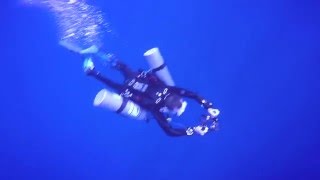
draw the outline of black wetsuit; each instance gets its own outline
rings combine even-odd
[[[164,106],[164,100],[172,94],[181,95],[179,96],[191,98],[195,100],[202,105],[207,109],[212,107],[210,103],[201,97],[194,93],[185,89],[166,85],[152,72],[146,73],[142,71],[138,72],[134,72],[124,64],[118,61],[113,67],[118,70],[124,75],[125,79],[124,84],[120,84],[113,81],[105,77],[98,71],[94,69],[87,74],[93,76],[98,80],[102,82],[108,86],[114,89],[122,96],[131,100],[139,105],[143,108],[150,112],[157,121],[159,125],[164,131],[167,135],[172,136],[182,136],[187,135],[187,129],[181,128],[175,128],[171,126],[167,119],[166,115],[159,110]]]

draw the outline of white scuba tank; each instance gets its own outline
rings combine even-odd
[[[99,91],[95,97],[94,102],[93,101],[94,106],[99,107],[110,110],[111,111],[116,112],[122,115],[138,120],[147,120],[147,111],[145,110],[135,103],[128,99],[124,99],[123,97],[118,94],[111,92],[106,89],[103,89]]]
[[[153,69],[157,69],[157,71],[155,73],[158,77],[161,80],[167,84],[165,85],[174,86],[175,84],[167,67],[164,63],[164,60],[159,50],[160,49],[156,47],[149,50],[144,53],[144,56],[148,63],[150,68]]]

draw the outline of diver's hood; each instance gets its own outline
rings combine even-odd
[[[187,102],[185,101],[183,101],[182,104],[183,105],[179,108],[173,109],[175,110],[170,110],[166,107],[161,108],[160,110],[161,112],[169,114],[171,116],[180,116],[184,113],[187,106]]]
[[[176,115],[179,116],[181,116],[184,112],[187,106],[187,103],[188,102],[184,101],[183,100],[182,105],[176,112]]]

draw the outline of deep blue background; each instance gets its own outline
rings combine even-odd
[[[316,1],[284,1],[274,0],[259,2],[253,0],[183,1],[123,1],[109,0],[104,2],[95,2],[108,16],[109,20],[118,36],[105,42],[105,48],[114,50],[123,60],[135,68],[148,67],[142,55],[146,49],[158,46],[166,60],[177,85],[196,91],[212,100],[221,110],[221,127],[219,132],[202,137],[198,136],[174,138],[166,136],[154,121],[148,124],[120,117],[112,113],[92,106],[93,97],[103,86],[82,73],[82,60],[64,49],[57,44],[56,27],[52,16],[42,9],[22,7],[15,2],[1,2],[1,70],[0,179],[30,179],[34,180],[53,179],[191,179],[316,179],[320,178],[319,132],[320,52],[320,4]],[[121,76],[107,69],[105,73],[121,81]]]

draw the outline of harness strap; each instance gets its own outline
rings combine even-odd
[[[123,111],[127,104],[129,100],[126,98],[124,98],[122,103],[120,107],[116,112],[117,113],[121,113]]]
[[[152,69],[152,72],[156,72],[165,68],[166,66],[166,65],[164,62],[163,64],[156,68]]]

